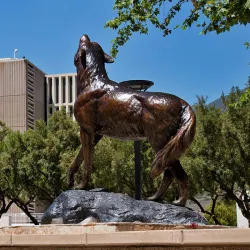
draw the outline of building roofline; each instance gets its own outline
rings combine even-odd
[[[19,61],[23,61],[27,62],[41,71],[45,76],[46,77],[51,77],[68,76],[73,76],[78,74],[76,72],[66,73],[50,74],[48,74],[42,70],[37,66],[29,60],[26,58],[0,58],[0,63],[2,62],[6,63],[7,62]]]
[[[0,58],[0,63],[2,62],[6,63],[15,61],[22,61],[27,62],[36,68],[40,71],[45,75],[46,75],[46,73],[33,63],[29,60],[26,58]]]
[[[73,73],[66,73],[52,74],[46,74],[45,77],[53,77],[66,76],[70,76],[77,75],[77,73],[75,72],[71,72]]]
[[[38,69],[45,75],[47,75],[45,74],[47,73],[42,70],[37,66],[29,60],[25,58],[26,59],[22,59],[27,62]]]

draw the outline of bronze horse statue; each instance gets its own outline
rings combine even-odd
[[[91,41],[87,35],[83,35],[80,40],[79,47],[75,57],[75,65],[77,69],[78,85],[78,91],[79,95],[74,105],[74,112],[75,118],[80,126],[80,134],[82,146],[78,154],[71,167],[69,175],[69,185],[71,189],[74,185],[74,176],[84,159],[84,165],[82,181],[78,188],[82,189],[86,188],[91,174],[92,160],[95,146],[104,135],[124,140],[136,140],[147,139],[150,144],[156,153],[156,156],[152,164],[151,173],[151,177],[154,178],[165,172],[159,190],[148,200],[156,200],[161,197],[175,178],[179,186],[179,199],[172,203],[178,205],[185,206],[188,196],[188,177],[181,165],[179,159],[192,142],[195,134],[196,120],[195,114],[189,104],[176,96],[170,94],[153,92],[141,92],[132,90],[128,88],[119,86],[119,84],[109,79],[105,67],[105,63],[111,63],[114,61],[112,57],[105,53],[99,44]]]

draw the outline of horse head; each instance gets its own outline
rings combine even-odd
[[[85,34],[80,38],[78,50],[75,56],[74,63],[77,69],[78,83],[79,89],[78,93],[88,85],[90,84],[93,79],[101,79],[104,81],[109,79],[105,67],[105,63],[113,63],[114,59],[109,55],[104,52],[102,48],[99,44],[95,42],[91,42],[91,41],[88,35]]]

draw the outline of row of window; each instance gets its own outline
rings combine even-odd
[[[35,89],[34,91],[35,85],[35,74],[34,67],[30,64],[28,64],[27,76],[28,80],[28,110],[27,108],[28,114],[28,127],[32,129],[34,128],[35,120]]]
[[[55,103],[53,104],[58,104],[59,102],[59,97],[61,93],[61,102],[64,103],[70,103],[74,101],[73,84],[73,77],[75,76],[69,76],[68,79],[68,92],[67,90],[66,77],[61,77],[61,92],[60,94],[59,85],[59,77],[54,77],[54,84],[56,84],[53,87],[53,83],[52,78],[48,78],[48,103],[50,104]],[[53,97],[53,93],[52,88],[54,87],[54,90],[55,92]],[[66,93],[68,93],[68,98],[66,97]]]
[[[51,105],[48,109],[48,116],[49,116],[55,111],[59,111],[60,107],[59,106],[54,107],[54,111],[53,112],[53,108]],[[73,116],[73,105],[68,105],[68,112],[71,117]],[[66,106],[61,106],[61,107],[65,107],[66,109]]]

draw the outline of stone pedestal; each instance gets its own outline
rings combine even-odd
[[[199,226],[194,230],[192,225],[174,225],[135,223],[96,223],[87,225],[50,225],[42,226],[10,227],[4,227],[0,229],[0,250],[15,249],[21,250],[29,248],[33,250],[39,250],[44,249],[48,250],[63,249],[73,250],[82,249],[123,250],[127,249],[132,250],[138,249],[143,250],[195,250],[193,249],[202,250],[219,250],[232,249],[236,250],[245,249],[250,249],[250,229],[240,229],[225,227]]]
[[[68,190],[57,197],[48,209],[44,212],[41,222],[43,224],[54,224],[54,220],[61,221],[65,224],[78,224],[88,219],[93,219],[97,222],[105,223],[114,222],[139,222],[146,223],[169,224],[189,224],[193,223],[201,225],[207,224],[206,219],[198,212],[185,207],[175,206],[171,204],[166,204],[144,200],[136,200],[125,194],[108,192],[77,190]]]

